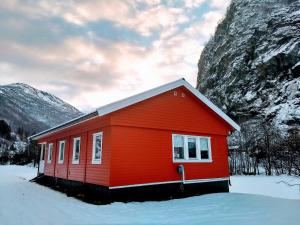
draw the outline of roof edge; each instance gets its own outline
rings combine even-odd
[[[150,98],[173,89],[177,87],[183,86],[186,82],[184,78],[181,78],[181,79],[162,85],[146,91],[137,94],[120,100],[103,106],[98,108],[97,109],[99,115],[102,116],[107,114],[118,110],[134,104]]]
[[[36,140],[47,135],[51,133],[53,133],[66,128],[72,126],[78,123],[75,123],[77,120],[78,122],[79,123],[87,120],[79,120],[85,117],[92,116],[94,113],[95,115],[96,116],[98,116],[98,112],[94,110],[94,111],[87,113],[81,116],[75,118],[63,123],[57,125],[46,130],[42,131],[27,138],[29,140]],[[71,124],[68,126],[66,125]],[[96,114],[95,113],[97,113],[97,115]]]

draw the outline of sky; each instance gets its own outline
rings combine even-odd
[[[85,113],[95,108],[183,77],[195,87],[197,77],[197,65],[202,49],[213,34],[217,25],[224,16],[230,0],[164,0],[71,0],[0,0],[0,85],[21,82],[51,93],[71,104]]]

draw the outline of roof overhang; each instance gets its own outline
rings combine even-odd
[[[201,93],[182,78],[182,79],[177,80],[158,87],[152,89],[138,94],[112,103],[101,107],[92,112],[71,120],[49,129],[29,137],[28,139],[37,140],[50,134],[75,125],[79,123],[83,122],[96,116],[103,116],[121,109],[137,103],[153,97],[171,90],[182,86],[189,90],[190,92],[206,105],[212,110],[233,128],[238,131],[240,131],[240,126],[235,122],[220,109]]]

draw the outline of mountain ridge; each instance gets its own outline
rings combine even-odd
[[[84,114],[79,110],[52,94],[35,88],[27,84],[21,83],[11,83],[13,84],[1,85],[0,88],[0,119],[6,120],[14,130],[15,130],[21,127],[29,133],[32,134],[59,124]]]

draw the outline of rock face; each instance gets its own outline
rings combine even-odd
[[[202,52],[198,66],[198,77],[197,88],[232,117],[241,123],[254,121],[259,117],[268,122],[272,122],[281,129],[286,130],[292,127],[300,126],[300,0],[233,0],[224,19],[218,26],[215,33]]]
[[[49,93],[38,90],[28,85],[20,83],[15,84],[0,86],[0,119],[6,120],[14,130],[21,127],[31,134],[43,130],[72,119],[83,114],[74,107]]]

